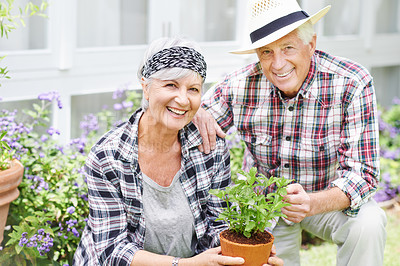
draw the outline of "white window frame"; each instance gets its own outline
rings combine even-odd
[[[17,101],[37,98],[38,94],[50,91],[58,91],[64,105],[63,109],[54,108],[53,121],[55,127],[59,128],[62,133],[60,140],[64,142],[70,140],[71,108],[71,96],[114,91],[120,85],[127,82],[136,82],[137,66],[147,45],[88,48],[77,48],[77,20],[76,16],[77,0],[57,0],[52,2],[48,9],[49,15],[48,49],[24,51],[9,51],[1,64],[8,66],[11,80],[2,80],[1,95],[2,101]],[[368,68],[390,66],[400,66],[400,33],[390,34],[374,34],[374,27],[376,20],[375,7],[379,0],[363,0],[363,7],[360,28],[360,34],[356,36],[332,37],[323,36],[323,19],[315,26],[318,34],[317,48],[333,54],[353,59]],[[236,49],[248,41],[245,17],[246,4],[247,0],[237,0],[237,7],[236,40],[220,42],[206,42],[200,43],[208,65],[207,82],[215,82],[221,79],[223,75],[256,59],[255,55],[234,55],[227,52]],[[179,32],[179,21],[172,16],[165,16],[162,11],[171,8],[179,9],[179,0],[148,0],[150,12],[149,17],[149,41],[163,35],[173,35]],[[302,7],[312,14],[326,5],[324,1],[302,0]]]

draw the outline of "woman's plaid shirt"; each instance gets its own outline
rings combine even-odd
[[[246,157],[245,164],[248,169],[254,164],[263,175],[284,176],[301,184],[307,192],[319,191],[334,186],[339,187],[351,200],[351,206],[343,212],[352,217],[357,214],[360,206],[368,200],[376,190],[379,171],[379,142],[376,100],[372,78],[365,68],[347,59],[335,57],[317,50],[312,58],[309,73],[297,96],[292,99],[284,99],[277,88],[265,78],[259,63],[252,64],[227,76],[224,81],[212,87],[203,97],[203,106],[210,111],[220,125],[225,131],[235,124],[242,139],[246,142],[251,158]]]
[[[129,121],[106,133],[92,149],[87,159],[85,167],[89,194],[89,205],[90,211],[89,218],[78,248],[75,253],[73,265],[130,265],[136,251],[143,249],[146,224],[143,216],[142,191],[142,175],[138,162],[138,122],[143,112],[140,108],[130,119]],[[226,187],[230,184],[230,164],[229,151],[223,139],[218,139],[216,149],[208,155],[200,152],[197,147],[201,142],[201,137],[196,127],[191,123],[179,132],[182,151],[181,168],[183,173],[180,177],[180,181],[187,198],[195,220],[194,226],[197,238],[194,252],[197,254],[208,249],[219,245],[219,233],[228,227],[223,222],[215,220],[226,204],[216,197],[209,194],[208,190]]]

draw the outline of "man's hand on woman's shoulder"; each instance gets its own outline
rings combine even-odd
[[[216,121],[211,114],[202,108],[199,108],[196,114],[193,118],[193,122],[198,129],[201,135],[203,143],[198,147],[200,151],[207,154],[211,152],[210,151],[215,149],[216,143],[216,137],[217,135],[223,139],[226,135],[220,127]]]

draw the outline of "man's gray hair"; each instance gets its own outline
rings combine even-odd
[[[304,44],[309,44],[311,41],[315,33],[313,26],[314,25],[310,22],[312,21],[307,21],[307,22],[303,24],[299,27],[297,29],[297,33],[298,37],[302,40]]]

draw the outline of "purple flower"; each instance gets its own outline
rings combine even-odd
[[[76,228],[74,228],[76,227],[72,228],[72,233],[77,237],[81,236],[80,235]]]
[[[382,179],[379,185],[379,189],[374,196],[374,199],[378,202],[386,201],[391,199],[397,196],[398,193],[400,192],[399,189],[400,186],[394,186],[391,182],[391,177],[389,173],[383,173],[382,175]]]
[[[73,214],[75,211],[75,207],[71,206],[72,207],[68,207],[67,210],[68,213]]]
[[[117,90],[113,92],[113,94],[112,99],[116,99],[121,98],[124,96],[126,89],[124,88],[118,88]]]
[[[72,139],[69,144],[71,147],[75,147],[81,154],[84,154],[84,150],[86,145],[86,139],[82,138],[75,138],[77,139]],[[72,155],[74,159],[75,157],[76,159],[76,155]]]
[[[58,145],[54,147],[61,152],[63,155],[64,153],[64,147],[60,146],[59,147]]]
[[[122,104],[123,108],[126,108],[124,109],[128,108],[133,107],[133,103],[131,102],[123,101]]]
[[[42,142],[44,142],[48,140],[48,137],[46,135],[42,135],[40,139],[41,139]]]
[[[23,232],[25,233],[22,233],[21,238],[19,242],[19,246],[23,247],[24,245],[28,243],[28,239],[26,238],[27,234],[27,232]]]
[[[83,200],[88,201],[88,199],[87,194],[83,194],[79,196],[83,199]]]
[[[57,102],[59,110],[60,109],[62,109],[63,105],[61,101],[58,99]]]
[[[42,177],[38,176],[30,175],[26,175],[26,178],[31,181],[29,182],[31,183],[30,187],[33,191],[34,189],[36,193],[39,193],[44,190],[49,190],[49,185]]]
[[[83,135],[86,136],[91,132],[93,131],[97,131],[99,128],[99,124],[97,116],[94,115],[94,114],[84,115],[83,121],[80,122],[80,128],[83,129]]]
[[[29,240],[32,242],[38,241],[37,240],[37,235],[36,234],[32,236]]]
[[[63,106],[61,101],[60,99],[60,95],[59,93],[55,91],[50,91],[52,92],[43,93],[38,96],[39,101],[40,100],[43,100],[51,102],[56,99],[59,110],[60,108],[61,110]]]
[[[60,131],[57,129],[51,126],[47,131],[47,133],[51,136],[55,134],[56,134],[60,135]]]
[[[116,109],[118,111],[122,109],[123,108],[122,104],[118,103],[116,103],[116,105],[115,103],[113,107],[115,111]]]
[[[60,97],[59,93],[54,91],[50,91],[52,92],[43,93],[38,95],[38,99],[40,100],[53,101],[55,99]]]
[[[72,227],[79,222],[75,219],[73,221],[72,219],[67,221],[66,220],[67,225],[71,227]]]
[[[400,105],[400,99],[397,97],[395,97],[392,102],[392,103],[396,105]]]

